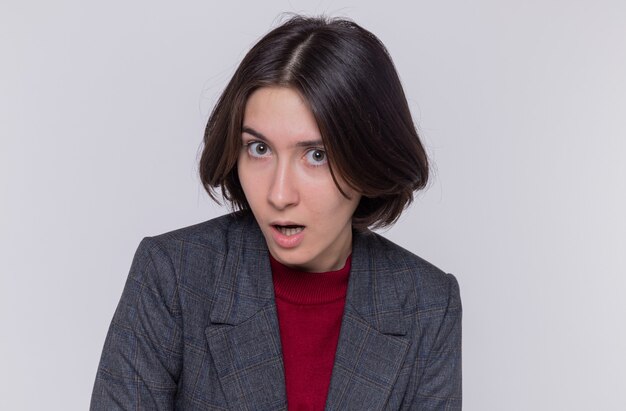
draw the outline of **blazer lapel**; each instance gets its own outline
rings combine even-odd
[[[204,331],[222,389],[230,408],[246,410],[286,410],[284,370],[270,265],[264,238],[253,217],[249,216],[228,235],[228,253],[224,267],[216,281],[216,292],[210,316],[210,324]],[[353,234],[352,265],[344,313],[326,405],[326,410],[375,410],[384,408],[400,371],[409,346],[400,300],[396,291],[393,264],[373,244],[374,234]]]
[[[210,316],[211,323],[205,330],[210,352],[225,396],[230,408],[245,410],[286,410],[285,387],[282,354],[270,265],[264,238],[252,218],[248,218],[244,224],[239,224],[234,232],[229,233],[228,242],[228,252],[224,268],[216,282],[216,294]]]
[[[410,343],[406,336],[406,328],[393,274],[392,262],[387,261],[385,255],[370,246],[375,236],[371,233],[360,234],[356,232],[353,237],[352,265],[344,314],[326,406],[326,410],[379,410],[385,407],[405,358]]]

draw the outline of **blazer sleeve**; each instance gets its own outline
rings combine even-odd
[[[462,404],[462,309],[458,282],[452,274],[447,274],[447,302],[437,315],[429,318],[428,327],[424,332],[434,336],[424,366],[416,396],[417,403],[415,409],[424,410],[461,410]]]
[[[147,237],[141,241],[135,254],[127,280],[106,337],[91,398],[90,410],[172,410],[182,365],[182,319],[175,271],[171,260],[155,239]]]

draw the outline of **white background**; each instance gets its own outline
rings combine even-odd
[[[464,410],[626,410],[626,162],[626,3],[620,0],[580,1],[424,1],[401,3],[373,1],[265,1],[261,2],[159,1],[2,1],[0,8],[0,410],[87,410],[105,335],[126,279],[132,257],[141,238],[199,222],[227,211],[211,204],[199,183],[196,163],[207,115],[244,53],[288,11],[350,17],[382,39],[395,61],[419,130],[435,165],[432,185],[386,236],[459,278],[464,306]]]

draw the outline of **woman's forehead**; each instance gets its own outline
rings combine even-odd
[[[285,144],[291,146],[302,146],[319,145],[322,141],[320,132],[313,114],[306,103],[298,92],[291,88],[283,87],[264,87],[255,91],[248,99],[244,112],[242,133],[273,144]]]

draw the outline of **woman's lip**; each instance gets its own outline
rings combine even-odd
[[[297,225],[295,224],[273,224],[269,227],[271,227],[272,238],[277,245],[282,248],[294,248],[298,246],[302,241],[304,236],[304,232],[306,228],[302,225],[303,229],[299,233],[289,236],[282,233],[275,225]]]
[[[271,223],[270,224],[270,225],[275,226],[300,226],[304,227],[304,225],[295,223],[296,222],[288,221],[275,221]]]

